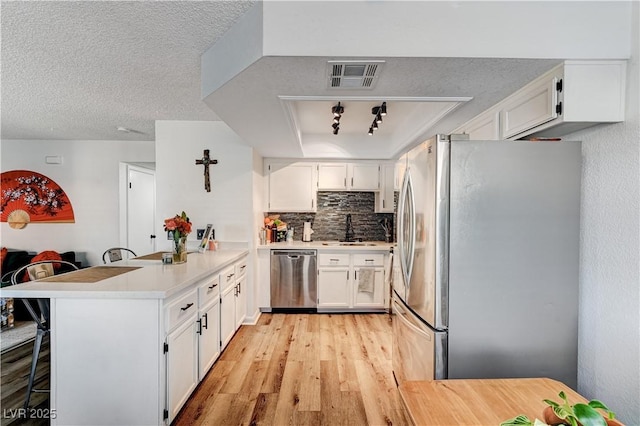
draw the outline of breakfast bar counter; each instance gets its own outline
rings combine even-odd
[[[522,414],[533,420],[542,419],[543,411],[547,405],[543,399],[561,402],[558,396],[560,390],[564,392],[572,405],[578,402],[587,402],[583,397],[561,382],[547,378],[528,378],[524,379],[460,379],[425,381],[406,381],[399,386],[400,395],[411,420],[414,425],[446,426],[455,425],[498,425],[502,422]]]
[[[188,254],[188,261],[182,264],[162,264],[161,260],[142,260],[134,259],[119,261],[112,264],[80,270],[56,276],[55,282],[49,279],[30,282],[2,289],[3,297],[54,298],[85,298],[164,299],[178,293],[190,285],[205,277],[213,271],[220,269],[232,263],[241,257],[247,255],[248,250],[219,250],[209,252]],[[94,268],[107,268],[127,267],[132,269],[124,273],[95,282],[88,280],[82,283],[72,279],[66,281],[61,278],[78,274],[82,274]]]

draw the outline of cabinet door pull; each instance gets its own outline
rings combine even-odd
[[[243,267],[242,265],[240,269],[243,270],[245,269],[247,265],[243,265]]]
[[[189,309],[192,305],[193,307],[193,303],[188,303],[185,307],[179,308],[182,310],[180,311],[185,311]]]
[[[232,273],[228,275],[227,276],[228,281],[230,278],[231,278],[236,274]]]
[[[354,271],[354,280],[357,280],[357,271]]]
[[[211,290],[215,288],[215,286],[216,288],[218,284],[216,284],[218,283],[214,284],[208,287],[209,290]]]
[[[242,293],[241,292],[241,283],[242,282],[238,283],[238,294]]]
[[[203,316],[204,320],[204,324],[202,326],[204,329],[208,329],[208,313],[205,313]]]
[[[202,335],[202,323],[201,319],[199,319],[197,320],[198,326],[197,334]]]

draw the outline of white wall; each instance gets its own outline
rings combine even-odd
[[[259,241],[258,230],[263,226],[264,220],[264,207],[266,204],[266,198],[264,188],[265,184],[263,158],[254,149],[253,158],[252,191],[253,193],[253,212],[252,221],[250,228],[253,232],[250,239],[251,255],[251,262],[253,281],[252,291],[247,299],[247,322],[257,321],[259,316],[258,289],[259,286],[269,285],[269,283],[261,282],[261,277],[258,270],[257,247]]]
[[[640,225],[639,221],[640,203],[640,111],[638,106],[640,94],[640,52],[638,24],[640,20],[640,3],[634,2],[635,27],[632,33],[632,56],[628,65],[626,122],[618,124],[603,126],[568,135],[565,139],[582,140],[583,170],[581,233],[579,342],[578,390],[584,397],[600,399],[614,411],[624,423],[636,426],[640,420]]]
[[[253,217],[252,208],[252,187],[253,157],[252,151],[224,122],[192,121],[156,121],[156,187],[157,199],[156,206],[158,250],[170,250],[171,246],[163,229],[163,220],[185,211],[194,225],[194,231],[188,236],[188,246],[197,245],[195,228],[205,228],[208,222],[214,225],[216,240],[231,242],[248,242],[252,236],[249,227]],[[195,160],[202,158],[204,149],[210,149],[210,158],[219,160],[217,165],[210,165],[211,193],[204,190],[203,166],[195,166]]]
[[[119,245],[119,162],[154,162],[154,141],[109,141],[11,140],[1,140],[1,171],[21,169],[30,170],[43,174],[58,183],[67,194],[72,204],[75,217],[75,223],[48,224],[44,223],[33,223],[20,230],[10,228],[7,223],[2,223],[0,228],[2,232],[2,246],[36,252],[47,250],[64,251],[76,251],[84,265],[102,264],[101,257],[106,248]],[[58,165],[45,164],[45,156],[62,155],[64,164]]]

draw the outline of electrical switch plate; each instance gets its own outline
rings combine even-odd
[[[197,229],[197,240],[202,240],[205,230],[206,229]]]

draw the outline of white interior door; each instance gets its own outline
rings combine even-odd
[[[155,226],[155,171],[147,169],[135,167],[129,165],[127,175],[127,209],[126,218],[127,222],[126,227],[127,231],[126,246],[131,249],[138,255],[142,255],[155,252],[156,246],[156,237],[154,232]]]

